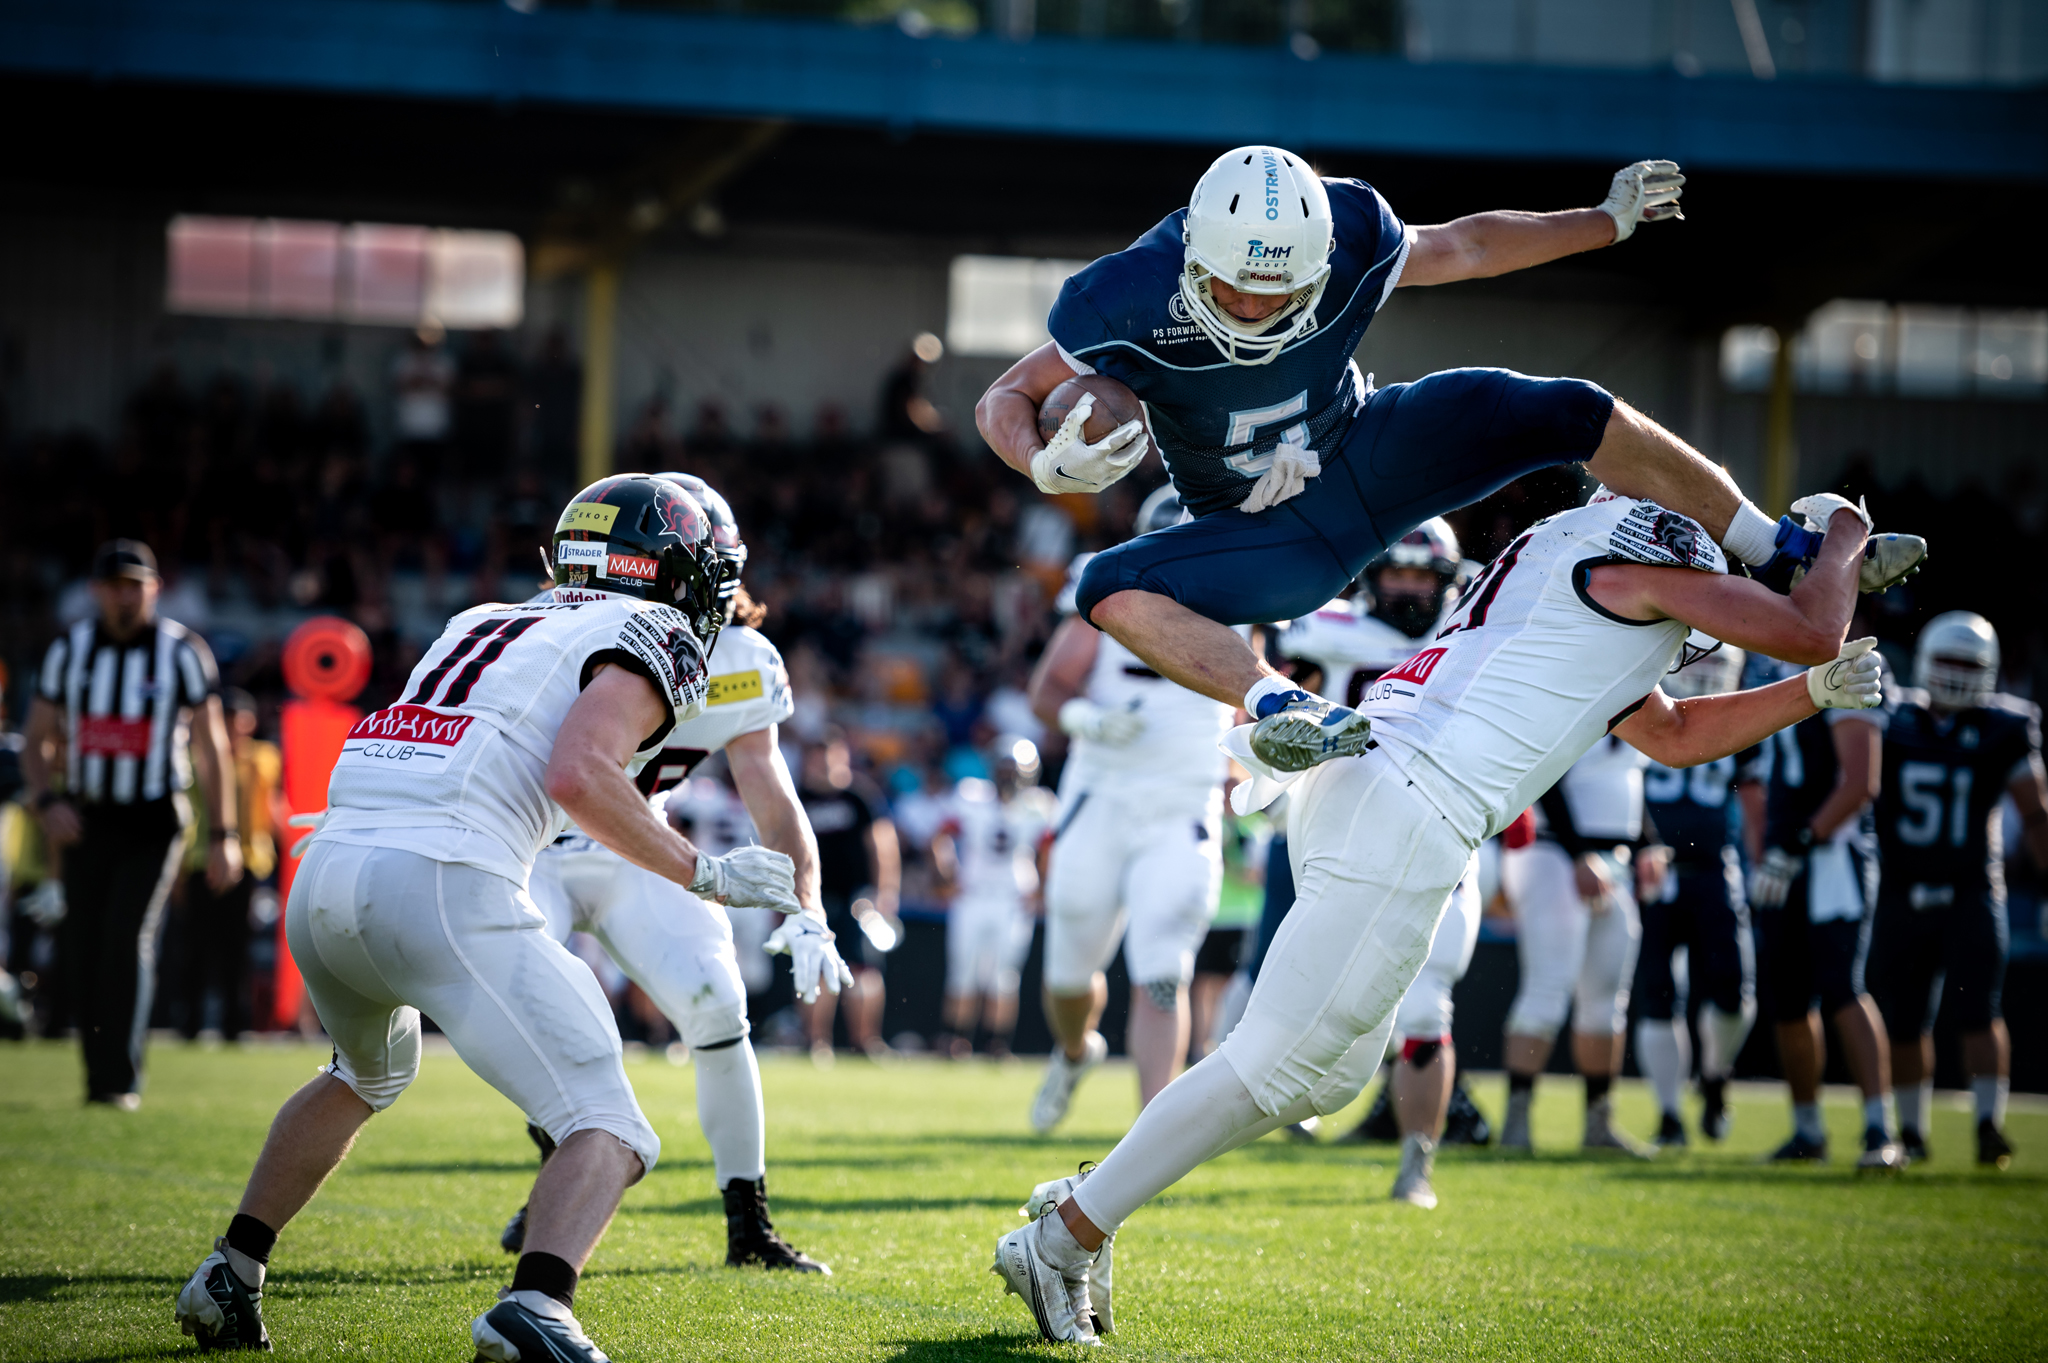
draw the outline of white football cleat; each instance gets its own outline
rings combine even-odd
[[[1530,1113],[1532,1094],[1526,1091],[1511,1092],[1499,1142],[1501,1149],[1528,1153],[1532,1152]]]
[[[1089,1275],[1090,1301],[1094,1329],[1097,1334],[1114,1332],[1113,1307],[1113,1251],[1115,1232],[1110,1231],[1098,1251]],[[1055,1208],[1072,1196],[1075,1188],[1089,1176],[1095,1166],[1086,1162],[1075,1175],[1037,1184],[1018,1214],[1035,1220],[1048,1205]]]
[[[1928,546],[1925,539],[1917,535],[1888,532],[1871,534],[1866,541],[1863,559],[1859,567],[1858,591],[1865,594],[1881,592],[1919,572],[1927,555]],[[1793,571],[1790,581],[1794,587],[1803,579],[1807,569],[1800,567]]]
[[[225,1238],[217,1239],[214,1251],[203,1260],[176,1298],[174,1315],[183,1333],[193,1337],[204,1352],[212,1349],[270,1351],[272,1347],[261,1314],[262,1287],[266,1276],[264,1266],[228,1248]]]
[[[1257,721],[1249,742],[1254,756],[1277,772],[1298,772],[1334,758],[1360,755],[1373,746],[1370,721],[1365,714],[1298,691],[1296,698]]]
[[[1084,1056],[1078,1061],[1070,1061],[1061,1046],[1055,1046],[1044,1080],[1033,1102],[1030,1118],[1033,1129],[1042,1135],[1047,1134],[1065,1118],[1074,1092],[1082,1078],[1107,1057],[1107,1043],[1099,1032],[1090,1031],[1084,1042]]]
[[[1099,1347],[1101,1341],[1090,1325],[1093,1313],[1089,1295],[1089,1273],[1094,1256],[1079,1247],[1055,1211],[1048,1207],[1042,1216],[999,1239],[991,1271],[1004,1281],[1006,1291],[1019,1295],[1032,1312],[1045,1340]],[[1061,1240],[1072,1247],[1062,1254]]]
[[[1611,1097],[1604,1097],[1587,1106],[1582,1147],[1588,1151],[1601,1150],[1617,1151],[1639,1159],[1655,1158],[1656,1148],[1643,1142],[1615,1124],[1613,1116]]]
[[[1424,1209],[1433,1209],[1439,1204],[1430,1182],[1436,1144],[1420,1133],[1410,1133],[1403,1139],[1400,1168],[1390,1194],[1392,1200],[1403,1201]]]

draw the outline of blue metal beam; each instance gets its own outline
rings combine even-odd
[[[521,101],[712,116],[757,116],[954,131],[1230,144],[1264,139],[1305,148],[1439,156],[1617,160],[1666,155],[1694,168],[2048,181],[2048,89],[1923,88],[1833,80],[1683,79],[1671,73],[1435,64],[1335,55],[1305,62],[1282,50],[1128,42],[913,38],[895,28],[607,9],[547,10],[524,16],[500,4],[433,0],[0,0],[0,70],[32,74],[472,101]]]

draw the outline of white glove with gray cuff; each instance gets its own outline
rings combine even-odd
[[[793,913],[764,941],[763,950],[770,955],[787,953],[791,958],[792,975],[798,1000],[806,1004],[815,1002],[821,986],[836,995],[854,983],[852,972],[836,949],[835,936],[820,919],[803,913]]]
[[[700,896],[729,906],[762,908],[792,914],[801,912],[794,893],[794,866],[789,856],[760,845],[741,846],[721,857],[698,851],[696,871],[687,889]]]

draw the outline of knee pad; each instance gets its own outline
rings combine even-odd
[[[1562,1028],[1570,1007],[1570,995],[1561,989],[1526,989],[1517,995],[1509,1011],[1505,1029],[1508,1033],[1553,1041]]]
[[[556,1136],[557,1144],[565,1142],[573,1135],[585,1130],[598,1130],[612,1136],[634,1153],[641,1160],[643,1177],[655,1169],[662,1144],[656,1132],[636,1110],[630,1118],[616,1115],[598,1116],[577,1120]]]
[[[405,1007],[394,1011],[388,1042],[380,1072],[358,1073],[356,1067],[336,1048],[329,1063],[321,1070],[346,1084],[373,1112],[380,1112],[391,1106],[418,1074],[421,1050],[419,1014],[416,1009]]]
[[[1356,1100],[1370,1082],[1382,1062],[1392,1030],[1392,1021],[1390,1017],[1373,1031],[1359,1038],[1324,1076],[1310,1088],[1307,1096],[1316,1114],[1326,1116],[1339,1112]]]
[[[745,997],[735,999],[719,997],[706,1000],[683,1017],[673,1019],[683,1040],[693,1050],[711,1049],[720,1045],[730,1045],[747,1036],[750,1030]]]
[[[1173,1013],[1177,1009],[1183,983],[1177,979],[1158,979],[1145,982],[1139,986],[1156,1009],[1164,1013]]]
[[[1430,1065],[1441,1051],[1445,1038],[1441,1037],[1409,1038],[1402,1043],[1402,1060],[1416,1069],[1423,1069]]]
[[[1054,994],[1079,994],[1091,991],[1095,977],[1107,966],[1115,950],[1117,936],[1123,928],[1123,917],[1113,907],[1106,912],[1077,911],[1067,906],[1049,908],[1046,918],[1043,964],[1044,986]]]

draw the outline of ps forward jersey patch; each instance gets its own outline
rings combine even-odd
[[[482,606],[455,617],[409,677],[400,702],[362,718],[348,735],[330,783],[327,831],[346,837],[354,830],[409,829],[408,845],[432,853],[437,830],[445,830],[449,859],[467,862],[523,882],[532,857],[566,822],[544,790],[545,772],[562,722],[601,665],[610,664],[635,672],[652,684],[671,717],[644,745],[634,767],[657,751],[678,723],[701,711],[708,681],[704,652],[681,614],[668,606],[581,592],[571,601],[548,595],[523,604]]]

